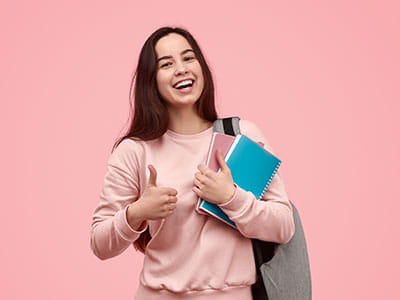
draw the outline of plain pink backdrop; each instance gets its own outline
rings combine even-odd
[[[400,299],[399,227],[400,145],[399,136],[400,90],[400,6],[398,1],[278,1],[142,1],[17,1],[0,2],[1,53],[0,58],[1,135],[2,203],[0,217],[2,238],[0,299],[133,299],[143,258],[131,247],[118,257],[101,262],[91,251],[89,237],[92,214],[97,203],[112,145],[124,128],[129,114],[128,95],[129,85],[142,44],[155,29],[163,25],[184,26],[194,34],[208,59],[216,84],[217,107],[221,116],[237,115],[257,123],[283,162],[281,170],[290,197],[301,212],[307,239],[311,263],[314,299]]]

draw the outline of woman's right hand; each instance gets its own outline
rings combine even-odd
[[[141,197],[136,201],[130,205],[127,211],[127,218],[130,224],[136,227],[146,220],[155,220],[167,217],[174,213],[176,207],[177,197],[177,189],[166,187],[158,187],[156,182],[157,178],[157,172],[153,165],[147,165],[150,172],[149,180]]]

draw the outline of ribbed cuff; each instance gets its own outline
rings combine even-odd
[[[227,202],[218,206],[229,216],[227,217],[232,218],[230,219],[240,216],[250,204],[251,202],[248,200],[251,199],[248,194],[249,193],[238,186],[236,186],[236,189],[234,194],[232,198]]]
[[[123,238],[128,241],[132,241],[136,239],[138,235],[142,233],[146,230],[148,226],[147,221],[144,221],[141,225],[139,229],[140,230],[134,230],[129,224],[127,220],[127,210],[129,206],[127,206],[122,210],[118,211],[115,216],[116,224],[117,229]]]

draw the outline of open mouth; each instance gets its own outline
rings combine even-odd
[[[193,86],[194,80],[190,79],[185,80],[181,81],[174,85],[174,88],[178,89],[182,89],[186,88],[191,87]]]

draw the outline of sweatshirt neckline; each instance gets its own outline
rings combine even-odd
[[[205,136],[212,132],[213,132],[213,126],[210,127],[198,133],[192,134],[183,134],[175,132],[169,129],[167,129],[166,134],[172,137],[179,139],[191,139]]]

